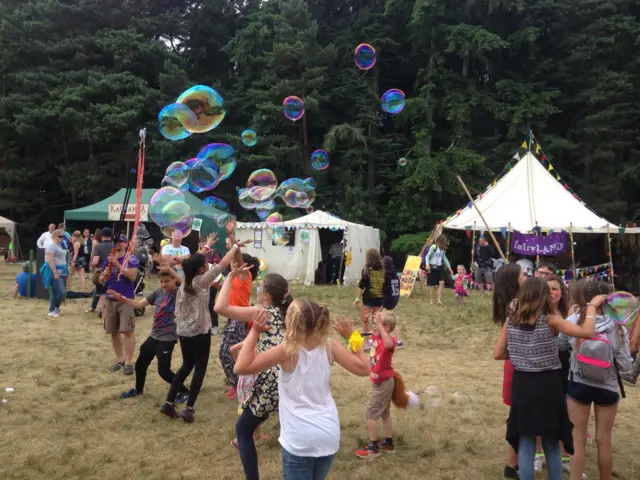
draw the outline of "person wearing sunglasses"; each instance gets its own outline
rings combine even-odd
[[[46,244],[45,249],[46,259],[48,267],[51,271],[50,292],[50,303],[48,316],[53,317],[60,317],[60,307],[65,298],[66,292],[65,290],[66,280],[69,274],[67,259],[67,251],[60,246],[65,237],[63,230],[57,229],[52,234],[51,241]]]

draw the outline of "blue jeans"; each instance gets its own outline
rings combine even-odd
[[[536,450],[536,437],[520,437],[518,451],[518,461],[521,480],[535,480],[534,461]],[[542,437],[542,444],[545,455],[549,480],[562,480],[563,476],[561,451],[560,448],[560,442],[556,439],[546,438]]]
[[[327,476],[332,466],[335,455],[331,455],[323,457],[304,457],[293,455],[283,448],[282,450],[283,480],[324,480]]]
[[[49,312],[53,312],[55,309],[60,308],[61,303],[63,302],[66,294],[65,289],[66,281],[66,277],[59,276],[57,279],[51,279]]]

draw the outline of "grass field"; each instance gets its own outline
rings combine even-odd
[[[119,393],[133,386],[133,378],[106,372],[114,360],[110,343],[97,316],[84,313],[89,301],[76,299],[63,305],[63,316],[57,319],[47,317],[47,304],[41,300],[13,300],[10,295],[19,267],[1,265],[0,270],[0,321],[3,344],[0,354],[0,395],[8,402],[0,404],[0,479],[36,480],[41,479],[197,479],[236,480],[244,477],[238,455],[231,445],[238,406],[224,397],[226,388],[217,356],[219,337],[213,337],[212,353],[205,383],[196,405],[196,423],[190,425],[164,417],[157,411],[168,389],[151,364],[144,396],[126,401],[118,400]],[[342,430],[341,447],[329,479],[501,479],[505,448],[504,433],[508,410],[501,402],[502,363],[491,360],[492,345],[498,332],[490,320],[490,298],[473,294],[463,309],[456,305],[451,291],[447,292],[445,307],[431,306],[419,287],[413,297],[401,300],[397,312],[407,346],[394,355],[394,367],[404,376],[407,388],[421,393],[429,386],[437,386],[442,393],[440,406],[434,409],[432,399],[423,394],[424,410],[392,411],[397,454],[366,462],[355,457],[353,452],[367,441],[364,412],[370,389],[369,379],[352,377],[337,366],[333,370],[333,393],[340,412]],[[640,391],[628,387],[628,398],[622,402],[614,434],[614,477],[629,480],[639,479],[637,416],[640,406]],[[358,316],[351,306],[355,288],[292,286],[294,296],[310,298],[328,306],[331,312]],[[281,479],[277,418],[270,418],[265,429],[274,439],[259,445],[261,479]],[[148,308],[145,316],[138,319],[137,344],[141,344],[150,330],[152,315]],[[588,479],[598,479],[594,447],[588,450]],[[454,404],[451,394],[461,390],[467,393],[468,401]],[[172,361],[175,371],[181,362],[178,348]],[[6,386],[15,388],[14,393],[4,393]]]

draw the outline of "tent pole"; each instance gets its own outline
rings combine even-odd
[[[489,234],[492,240],[502,259],[507,263],[509,263],[503,252],[493,233],[490,229],[482,213],[476,205],[474,200],[466,186],[460,176],[457,176],[456,178],[463,188],[469,199],[481,218],[486,228],[486,230]]]
[[[509,257],[510,253],[510,245],[511,231],[511,227],[510,223],[508,223],[507,240],[507,258]]]
[[[475,247],[475,226],[476,222],[474,221],[473,225],[472,234],[472,240],[471,259],[470,272],[473,271],[474,267]]]
[[[572,223],[570,223],[569,232],[571,251],[571,257],[573,274],[575,275],[575,271],[576,269],[575,264],[574,243],[572,227]]]
[[[611,237],[609,232],[609,228],[607,225],[607,235],[606,233],[607,239],[608,253],[610,266],[611,274],[611,278],[610,282],[612,286],[613,289],[615,289],[614,272],[614,267],[612,258],[611,241]]]

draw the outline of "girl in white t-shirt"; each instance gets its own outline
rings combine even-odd
[[[329,338],[330,322],[329,311],[310,300],[293,300],[285,318],[286,330],[284,342],[262,353],[256,353],[256,346],[260,333],[269,329],[269,316],[264,310],[256,314],[251,331],[244,342],[235,366],[235,373],[245,375],[255,374],[279,364],[280,370],[278,383],[279,401],[279,414],[281,429],[279,441],[282,447],[283,480],[323,480],[327,476],[339,447],[340,431],[338,412],[331,393],[330,383],[331,365],[334,360],[349,372],[362,377],[370,375],[369,361],[360,344],[349,352],[339,341]],[[338,318],[335,327],[339,334],[348,340],[353,335],[351,319]]]

